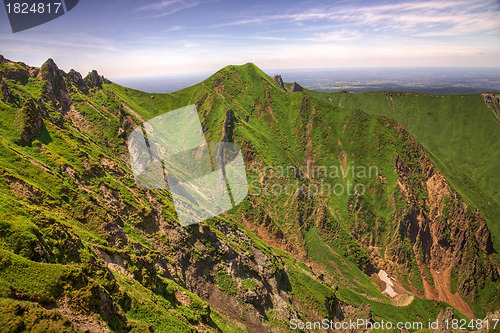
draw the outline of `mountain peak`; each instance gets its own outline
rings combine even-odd
[[[58,70],[58,67],[52,58],[48,58],[42,65],[42,68],[46,67],[47,68],[57,68]]]
[[[41,69],[41,78],[47,81],[48,85],[48,91],[52,92],[58,96],[62,93],[61,92],[66,90],[66,85],[64,79],[65,74],[64,71],[60,70],[52,58],[50,58],[42,64]]]
[[[240,65],[228,65],[219,70],[218,72],[236,72],[249,71],[249,70],[253,71],[257,71],[259,72],[264,73],[258,66],[251,62],[250,62]]]
[[[87,86],[91,87],[100,86],[105,83],[110,83],[110,81],[100,74],[95,70],[90,71],[84,79],[84,81]]]
[[[243,85],[247,86],[255,84],[260,84],[264,81],[269,83],[273,87],[289,92],[303,91],[303,87],[295,81],[293,84],[285,84],[282,79],[281,75],[270,76],[253,63],[249,62],[242,65],[229,65],[224,67],[208,78],[205,82],[211,85],[215,84],[216,85],[220,84],[220,81],[223,80],[226,86],[233,85]]]

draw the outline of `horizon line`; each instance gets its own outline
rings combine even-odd
[[[269,72],[280,74],[279,72],[285,73],[300,72],[336,71],[341,70],[375,70],[373,69],[388,70],[421,69],[437,69],[460,70],[498,70],[500,73],[500,66],[438,66],[440,65],[432,66],[422,66],[418,65],[412,66],[354,66],[332,67],[316,67],[284,68],[262,68],[251,62],[239,65],[227,65],[214,71],[210,70],[194,72],[168,74],[164,74],[145,76],[119,76],[107,77],[108,79],[119,80],[167,79],[169,78],[173,79],[177,78],[198,77],[204,76],[209,77],[228,66],[242,66],[251,63],[266,73]]]

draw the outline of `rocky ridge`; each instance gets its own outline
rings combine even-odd
[[[94,147],[101,152],[97,161],[87,152],[79,151],[77,164],[62,163],[55,169],[51,162],[32,161],[39,175],[66,179],[67,183],[62,207],[53,204],[52,194],[40,189],[44,183],[33,185],[13,174],[8,176],[2,168],[3,178],[17,200],[39,205],[35,212],[41,228],[47,237],[45,241],[35,238],[30,246],[37,250],[25,255],[28,260],[54,264],[71,263],[84,267],[68,278],[72,284],[54,299],[45,301],[38,299],[22,288],[13,287],[10,299],[31,301],[36,311],[46,313],[36,303],[59,314],[49,320],[65,320],[66,331],[78,330],[90,332],[114,331],[127,332],[139,328],[126,314],[132,307],[141,307],[144,301],[133,299],[130,287],[125,287],[121,281],[125,278],[152,290],[168,290],[160,292],[172,305],[180,304],[193,313],[187,325],[203,331],[211,329],[211,308],[218,309],[219,315],[246,327],[249,332],[277,331],[266,322],[266,312],[272,309],[285,321],[298,316],[298,308],[294,306],[287,288],[285,265],[280,257],[272,254],[266,246],[256,245],[255,240],[232,224],[217,222],[213,225],[199,224],[186,229],[164,215],[166,200],[153,191],[136,188],[130,175],[130,162],[125,154],[118,159],[109,155],[110,151],[126,148],[125,138],[140,123],[134,115],[126,112],[120,103],[112,109],[82,100],[81,94],[91,96],[102,95],[102,86],[111,83],[94,70],[85,77],[72,69],[68,74],[59,69],[51,58],[38,69],[2,58],[2,62],[16,68],[0,71],[2,87],[2,101],[17,110],[20,121],[19,136],[23,144],[30,144],[39,135],[43,124],[53,132],[79,134],[81,145]],[[98,128],[88,118],[88,112],[82,111],[84,105],[103,119],[120,119],[115,134],[122,140],[114,145],[109,140],[94,141]],[[50,209],[74,224],[91,225],[104,235],[102,244],[86,241],[70,226],[49,214]],[[38,96],[25,98],[26,93],[15,89],[14,82],[26,82],[36,80],[43,83]],[[225,141],[232,141],[235,118],[233,111],[227,110],[224,131]],[[125,227],[132,224],[146,244],[132,237]],[[123,197],[124,189],[137,199],[133,205]],[[112,185],[99,179],[105,175],[118,179]],[[4,315],[15,317],[17,312],[6,306]],[[42,143],[36,143],[42,154],[51,155]],[[88,195],[87,200],[80,197],[79,191]],[[316,315],[305,307],[301,312]],[[65,205],[64,200],[71,202],[70,206]]]

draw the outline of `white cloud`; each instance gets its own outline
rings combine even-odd
[[[249,36],[248,38],[252,39],[263,40],[272,40],[276,41],[281,40],[285,40],[285,38],[280,37],[264,36]]]
[[[188,48],[197,48],[201,47],[201,44],[193,42],[184,42],[183,45],[183,47]]]
[[[432,1],[416,2],[407,1],[391,5],[386,4],[364,5],[349,4],[302,9],[290,6],[280,9],[269,5],[269,15],[257,15],[248,10],[249,16],[229,19],[221,18],[222,13],[213,11],[207,5],[207,14],[203,13],[203,18],[193,17],[193,22],[168,23],[158,22],[159,29],[139,36],[116,37],[110,33],[106,39],[103,30],[95,37],[85,34],[68,32],[49,34],[42,34],[28,31],[22,34],[2,34],[2,47],[4,55],[36,65],[51,57],[65,70],[75,67],[83,73],[94,68],[110,77],[167,75],[210,70],[215,71],[228,64],[240,64],[251,61],[265,68],[311,68],[373,66],[500,66],[500,19],[500,3],[491,1],[466,2],[457,0],[436,2]],[[160,17],[201,4],[201,0],[148,1],[132,13]],[[207,17],[213,22],[221,22],[219,26],[201,27]],[[185,26],[172,24],[189,24],[189,30]],[[222,26],[235,28],[217,28]]]
[[[352,31],[344,29],[338,31],[332,31],[324,33],[316,33],[314,37],[305,39],[308,40],[321,42],[340,41],[347,41],[358,40],[362,38],[363,34],[357,31]]]
[[[67,48],[75,49],[109,51],[116,51],[117,49],[114,42],[108,39],[95,37],[82,33],[67,32],[63,34],[48,32],[38,33],[40,32],[26,32],[23,34],[7,34],[2,37],[3,47],[7,48],[11,44],[24,45],[27,52],[34,47],[39,47],[48,50],[56,48],[63,48],[67,51]]]
[[[164,32],[164,33],[180,31],[185,29],[187,27],[183,26],[175,25],[177,26],[173,26],[168,28],[162,31]]]
[[[151,13],[150,15],[142,18],[158,18],[170,15],[182,10],[195,7],[201,3],[200,1],[190,0],[160,0],[162,1],[157,1],[151,4],[145,5],[139,7],[134,11],[139,12],[147,12]]]
[[[432,1],[416,2],[408,1],[395,4],[373,5],[361,5],[355,4],[344,6],[336,6],[311,8],[302,11],[298,8],[291,9],[291,13],[238,18],[231,21],[219,24],[213,27],[222,27],[248,25],[277,25],[292,24],[305,25],[312,28],[319,25],[334,25],[339,29],[348,29],[351,34],[356,30],[360,33],[376,30],[380,33],[384,33],[416,35],[423,37],[428,36],[455,36],[477,34],[493,31],[499,32],[500,26],[500,7],[498,1],[478,1],[474,2],[458,0],[456,1]],[[329,34],[333,37],[335,33],[326,31],[321,34],[317,34],[312,38],[327,39]]]
[[[157,11],[164,10],[172,7],[176,5],[183,4],[183,0],[160,0],[162,1],[157,1],[151,4],[145,5],[142,6],[137,8],[136,11],[152,11],[150,10]]]
[[[198,35],[194,35],[191,37],[200,38],[204,38],[225,39],[230,40],[237,39],[235,40],[242,39],[264,40],[277,41],[282,41],[286,40],[286,39],[282,37],[268,36],[257,35],[243,36],[239,35],[221,34],[196,34]]]

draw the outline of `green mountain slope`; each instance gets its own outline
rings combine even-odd
[[[494,218],[468,195],[475,195],[455,183],[456,175],[428,145],[421,146],[401,125],[388,118],[338,106],[334,95],[309,91],[287,92],[254,65],[228,66],[201,83],[171,94],[148,94],[111,83],[93,71],[85,78],[73,71],[64,74],[50,59],[39,69],[0,58],[0,199],[3,204],[0,209],[0,323],[8,331],[100,331],[237,332],[290,331],[290,319],[303,320],[365,318],[375,321],[432,321],[451,304],[458,319],[465,315],[481,317],[499,308],[498,269],[489,229],[496,232]],[[143,122],[163,113],[195,103],[208,142],[222,141],[223,136],[241,146],[246,164],[250,194],[240,205],[216,218],[184,228],[178,224],[169,191],[145,190],[135,185],[126,144],[129,133]],[[383,269],[397,280],[397,296],[392,298],[383,293],[385,286],[376,273]]]
[[[327,95],[336,103],[346,108],[359,108],[371,114],[387,116],[399,122],[430,152],[434,162],[438,164],[447,177],[467,200],[480,209],[490,224],[494,235],[495,249],[500,247],[499,221],[500,211],[500,179],[496,172],[500,166],[500,152],[497,148],[500,141],[500,124],[498,116],[499,101],[495,94],[449,95],[432,95],[421,93],[378,92],[379,93],[346,94],[336,93]]]

